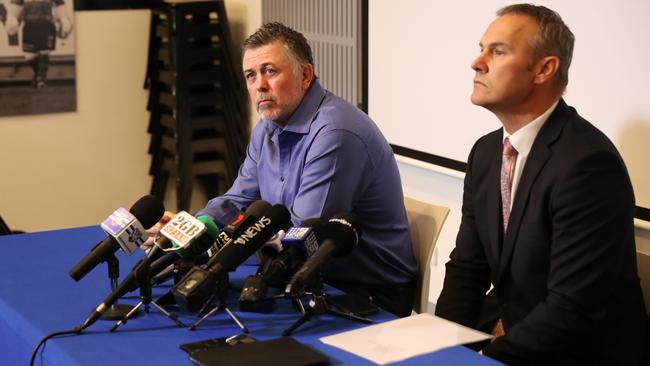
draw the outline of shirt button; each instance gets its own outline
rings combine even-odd
[[[280,177],[280,181],[283,182],[284,182],[285,178],[284,177]]]

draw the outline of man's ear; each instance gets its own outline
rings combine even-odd
[[[313,65],[311,64],[307,64],[303,67],[302,74],[302,78],[301,83],[302,89],[306,91],[309,87],[311,83],[314,78],[314,74]]]
[[[547,82],[553,79],[559,70],[560,62],[559,58],[556,56],[547,56],[540,59],[536,64],[536,72],[534,80],[535,84],[542,84]]]

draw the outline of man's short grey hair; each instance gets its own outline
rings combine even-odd
[[[244,51],[267,45],[279,40],[283,43],[284,47],[288,51],[287,54],[294,64],[294,71],[298,73],[308,64],[314,65],[311,48],[306,39],[301,33],[279,22],[271,22],[264,24],[245,40],[243,44]]]
[[[531,64],[546,56],[556,56],[559,60],[559,68],[556,78],[558,85],[564,89],[568,83],[568,75],[569,69],[572,59],[575,37],[558,13],[544,6],[538,6],[531,4],[516,4],[502,8],[496,12],[499,17],[508,14],[519,14],[526,15],[534,19],[538,25],[538,30],[535,36],[529,40],[532,51],[532,55]]]

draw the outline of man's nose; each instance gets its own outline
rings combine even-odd
[[[262,75],[261,75],[257,78],[255,88],[259,91],[264,91],[268,90],[268,81],[266,77]]]
[[[485,61],[483,53],[481,53],[477,58],[472,61],[471,65],[470,65],[473,70],[477,72],[486,72],[487,70],[487,65]]]

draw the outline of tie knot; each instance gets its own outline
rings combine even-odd
[[[517,155],[517,151],[512,145],[509,140],[509,138],[505,138],[503,145],[503,155],[508,156],[515,156]]]

